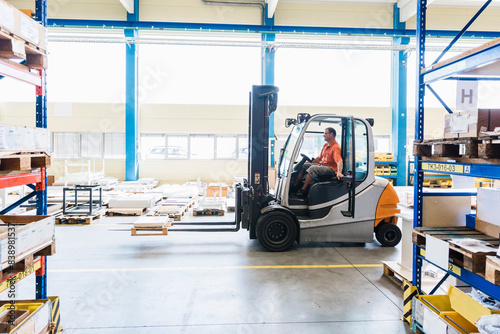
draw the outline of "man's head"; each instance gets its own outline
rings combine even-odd
[[[334,129],[330,127],[325,129],[324,136],[325,141],[329,143],[333,141],[335,139],[336,133],[335,129]]]

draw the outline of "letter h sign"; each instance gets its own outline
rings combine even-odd
[[[478,81],[464,81],[458,80],[457,83],[456,108],[457,111],[472,111],[477,110],[478,100]]]

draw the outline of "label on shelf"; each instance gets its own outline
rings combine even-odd
[[[422,165],[422,169],[449,173],[470,174],[470,166],[458,165],[454,164],[436,163],[423,162]]]
[[[461,268],[451,263],[449,263],[448,267],[448,271],[455,273],[457,275],[461,276]]]

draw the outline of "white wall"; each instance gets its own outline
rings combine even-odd
[[[248,130],[248,106],[170,105],[145,105],[140,106],[139,130],[144,133],[208,133],[231,134],[246,134]],[[147,160],[139,163],[140,177],[154,177],[164,182],[181,183],[201,177],[208,182],[231,182],[234,175],[246,175],[247,161],[225,160],[204,161],[188,160],[169,161]],[[53,132],[69,131],[74,132],[123,132],[125,123],[124,112],[117,112],[117,105],[74,103],[73,108],[73,118],[53,117],[53,103],[48,104],[48,119],[49,129]],[[275,133],[281,137],[285,137],[289,130],[284,127],[284,120],[289,117],[295,117],[298,113],[350,115],[363,118],[375,118],[374,135],[391,135],[392,117],[390,108],[301,107],[284,106],[278,108],[275,114]],[[0,123],[34,126],[35,106],[30,103],[1,103],[0,108]],[[437,109],[432,111],[436,117],[426,117],[426,135],[434,137],[441,136],[443,127],[444,111]],[[106,160],[106,174],[123,180],[125,176],[125,162],[121,160]],[[48,174],[59,176],[63,174],[64,160],[53,159],[52,167],[48,169]],[[409,124],[408,135],[413,138],[413,110],[408,111]],[[279,145],[274,151],[279,152]]]

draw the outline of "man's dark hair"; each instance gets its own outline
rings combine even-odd
[[[326,130],[330,131],[328,132],[332,134],[333,134],[334,137],[336,137],[336,132],[334,128],[330,127],[329,126]]]

